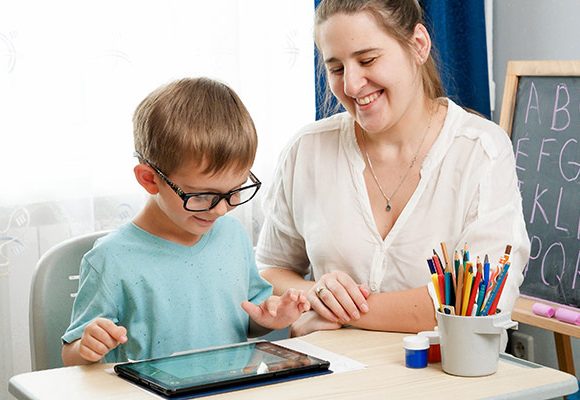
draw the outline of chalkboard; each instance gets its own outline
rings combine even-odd
[[[519,61],[509,63],[500,124],[511,135],[516,163],[519,187],[522,195],[524,215],[531,244],[530,258],[524,270],[524,281],[519,291],[523,294],[579,308],[580,302],[580,61],[558,62]]]

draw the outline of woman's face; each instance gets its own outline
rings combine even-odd
[[[381,28],[370,14],[364,12],[349,15],[336,13],[318,27],[318,42],[327,71],[328,80],[331,90],[345,108],[366,131],[370,133],[385,131],[396,125],[409,109],[421,99],[420,93],[422,89],[418,56],[413,56]]]

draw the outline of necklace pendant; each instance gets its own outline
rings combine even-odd
[[[385,209],[387,212],[390,212],[392,207],[391,208],[390,202],[387,202]]]

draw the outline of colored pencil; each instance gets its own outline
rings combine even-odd
[[[445,271],[447,272],[451,272],[451,266],[447,249],[445,242],[441,242],[440,245],[442,250],[443,258],[444,256],[445,267]]]
[[[444,278],[445,282],[445,304],[448,305],[452,305],[452,300],[453,302],[452,295],[452,279],[451,272],[445,272]]]
[[[471,292],[471,288],[473,281],[473,270],[472,263],[468,261],[466,270],[465,270],[463,295],[461,313],[462,316],[466,316],[467,308]]]
[[[476,276],[472,286],[471,293],[467,307],[466,312],[466,316],[471,316],[474,303],[475,303],[476,295],[478,291],[482,275],[482,268],[481,263],[478,263]]]
[[[439,259],[435,251],[436,250],[433,250],[434,256],[433,254],[432,260],[435,266],[437,273],[437,274],[443,274],[443,270],[440,263]]]
[[[427,261],[430,273],[432,274],[436,274],[436,270],[433,262],[432,259],[427,259]]]
[[[483,306],[483,302],[486,294],[485,289],[486,287],[485,282],[481,281],[479,288],[479,291],[476,304],[476,316],[480,316],[481,314],[481,310]]]
[[[437,274],[433,274],[432,273],[431,278],[437,298],[441,309],[441,305],[443,304],[440,293],[438,278],[438,276]]]
[[[502,285],[508,271],[510,263],[508,263],[502,270],[499,274],[496,282],[491,292],[489,297],[485,303],[484,307],[483,307],[481,315],[484,316],[488,315],[493,303],[497,297],[499,301],[497,294],[499,290]]]
[[[437,274],[437,278],[438,280],[440,293],[441,299],[441,304],[446,304],[445,289],[445,282],[444,275],[442,274]]]
[[[490,266],[489,259],[488,255],[486,253],[484,260],[484,267],[483,280],[485,284],[484,292],[487,292],[487,289],[489,285],[490,270]]]
[[[504,276],[503,280],[498,290],[494,300],[487,315],[491,315],[495,314],[503,289],[507,281],[507,279],[509,271],[507,271],[509,268],[510,264],[509,262],[505,264],[504,269],[506,270]]]
[[[456,314],[459,315],[461,314],[461,309],[463,293],[464,270],[464,268],[460,264],[459,269],[458,278],[457,289],[455,299],[455,306]]]

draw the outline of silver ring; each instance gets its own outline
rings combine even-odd
[[[321,287],[318,287],[315,291],[316,296],[320,299],[321,297],[321,293],[323,290],[327,290],[328,289],[324,286],[319,286]]]

